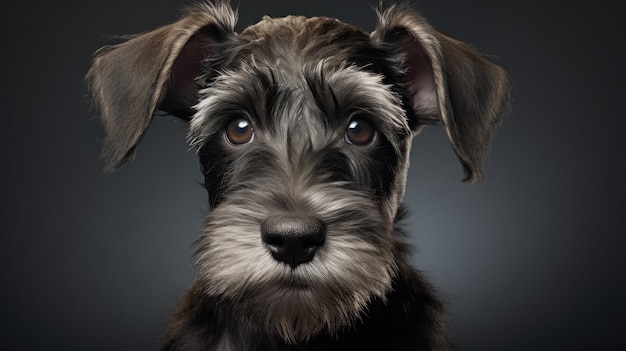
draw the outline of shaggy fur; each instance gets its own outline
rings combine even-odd
[[[371,34],[334,19],[291,16],[276,19],[265,17],[239,34],[235,32],[236,14],[225,1],[194,5],[176,22],[96,52],[87,80],[106,131],[103,150],[106,171],[114,171],[132,156],[157,108],[189,121],[189,141],[198,153],[211,208],[196,244],[197,279],[173,314],[164,342],[165,350],[444,350],[449,348],[443,308],[430,286],[408,262],[403,233],[399,228],[412,138],[427,124],[441,122],[465,171],[465,179],[477,182],[482,178],[481,168],[493,134],[506,107],[510,88],[506,72],[467,46],[436,31],[406,4],[379,11],[377,29]]]

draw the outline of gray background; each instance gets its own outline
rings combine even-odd
[[[604,2],[422,0],[419,7],[437,29],[497,57],[511,73],[516,91],[513,112],[496,137],[486,170],[487,180],[481,187],[459,182],[463,173],[440,127],[430,129],[415,140],[406,200],[411,215],[406,225],[417,248],[413,262],[429,276],[449,302],[451,332],[460,350],[582,350],[626,347],[622,336],[626,314],[624,274],[625,156],[623,21],[616,7]],[[101,126],[87,113],[83,80],[93,51],[107,43],[107,36],[143,32],[178,18],[183,1],[122,0],[69,2],[39,0],[6,4],[1,14],[2,44],[0,87],[2,205],[0,248],[0,348],[8,350],[155,350],[169,310],[194,277],[190,248],[208,209],[196,158],[185,144],[185,125],[168,117],[156,117],[135,160],[113,176],[102,176],[97,158]],[[368,1],[241,1],[239,28],[257,21],[263,13],[275,16],[294,14],[334,16],[370,31],[376,21]]]

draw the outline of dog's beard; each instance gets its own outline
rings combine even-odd
[[[396,270],[393,251],[392,225],[385,221],[378,203],[363,194],[337,186],[327,184],[315,189],[310,189],[300,196],[298,210],[315,216],[325,223],[327,232],[326,240],[311,261],[292,268],[288,265],[277,261],[270,254],[261,240],[260,223],[274,211],[286,210],[277,208],[275,199],[270,200],[267,191],[254,192],[249,189],[232,194],[210,214],[205,229],[198,242],[198,275],[206,293],[232,304],[236,317],[256,330],[280,336],[287,342],[293,343],[304,340],[323,331],[333,334],[356,322],[367,305],[374,297],[383,299],[389,289]]]

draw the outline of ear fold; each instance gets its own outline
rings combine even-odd
[[[450,141],[465,171],[464,181],[480,182],[482,178],[482,166],[489,150],[492,137],[503,115],[507,111],[510,95],[510,82],[506,72],[467,45],[437,32],[426,21],[407,6],[393,6],[383,13],[379,12],[377,29],[372,33],[372,37],[378,44],[391,50],[401,62],[414,111],[419,120],[413,124],[416,131],[423,125],[439,121],[443,124]]]
[[[223,2],[197,5],[176,22],[149,32],[134,36],[121,44],[105,47],[96,52],[90,69],[86,77],[92,100],[103,123],[105,130],[102,154],[105,164],[105,171],[114,171],[130,158],[149,125],[157,108],[161,109],[183,119],[189,119],[193,113],[192,106],[196,104],[198,91],[196,80],[201,73],[205,60],[217,51],[218,43],[235,36],[234,30],[236,15],[230,7]]]

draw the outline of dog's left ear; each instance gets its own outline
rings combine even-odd
[[[510,94],[510,83],[507,73],[499,66],[491,62],[466,44],[446,36],[436,31],[420,16],[408,6],[394,6],[383,12],[379,10],[376,30],[372,34],[372,39],[380,46],[393,52],[396,59],[404,72],[413,110],[418,120],[411,122],[415,132],[427,124],[439,121],[443,124],[450,141],[465,171],[464,181],[480,182],[482,178],[482,167],[490,146],[492,137],[504,113],[507,112]]]
[[[96,53],[86,79],[91,95],[91,99],[103,123],[105,131],[102,154],[105,172],[115,171],[131,157],[153,118],[156,109],[161,109],[187,121],[193,113],[192,107],[196,104],[199,87],[196,80],[207,67],[207,61],[220,52],[225,42],[235,40],[234,28],[236,20],[236,14],[225,1],[216,1],[212,3],[203,3],[191,8],[176,22],[135,36],[120,44],[102,48]]]

